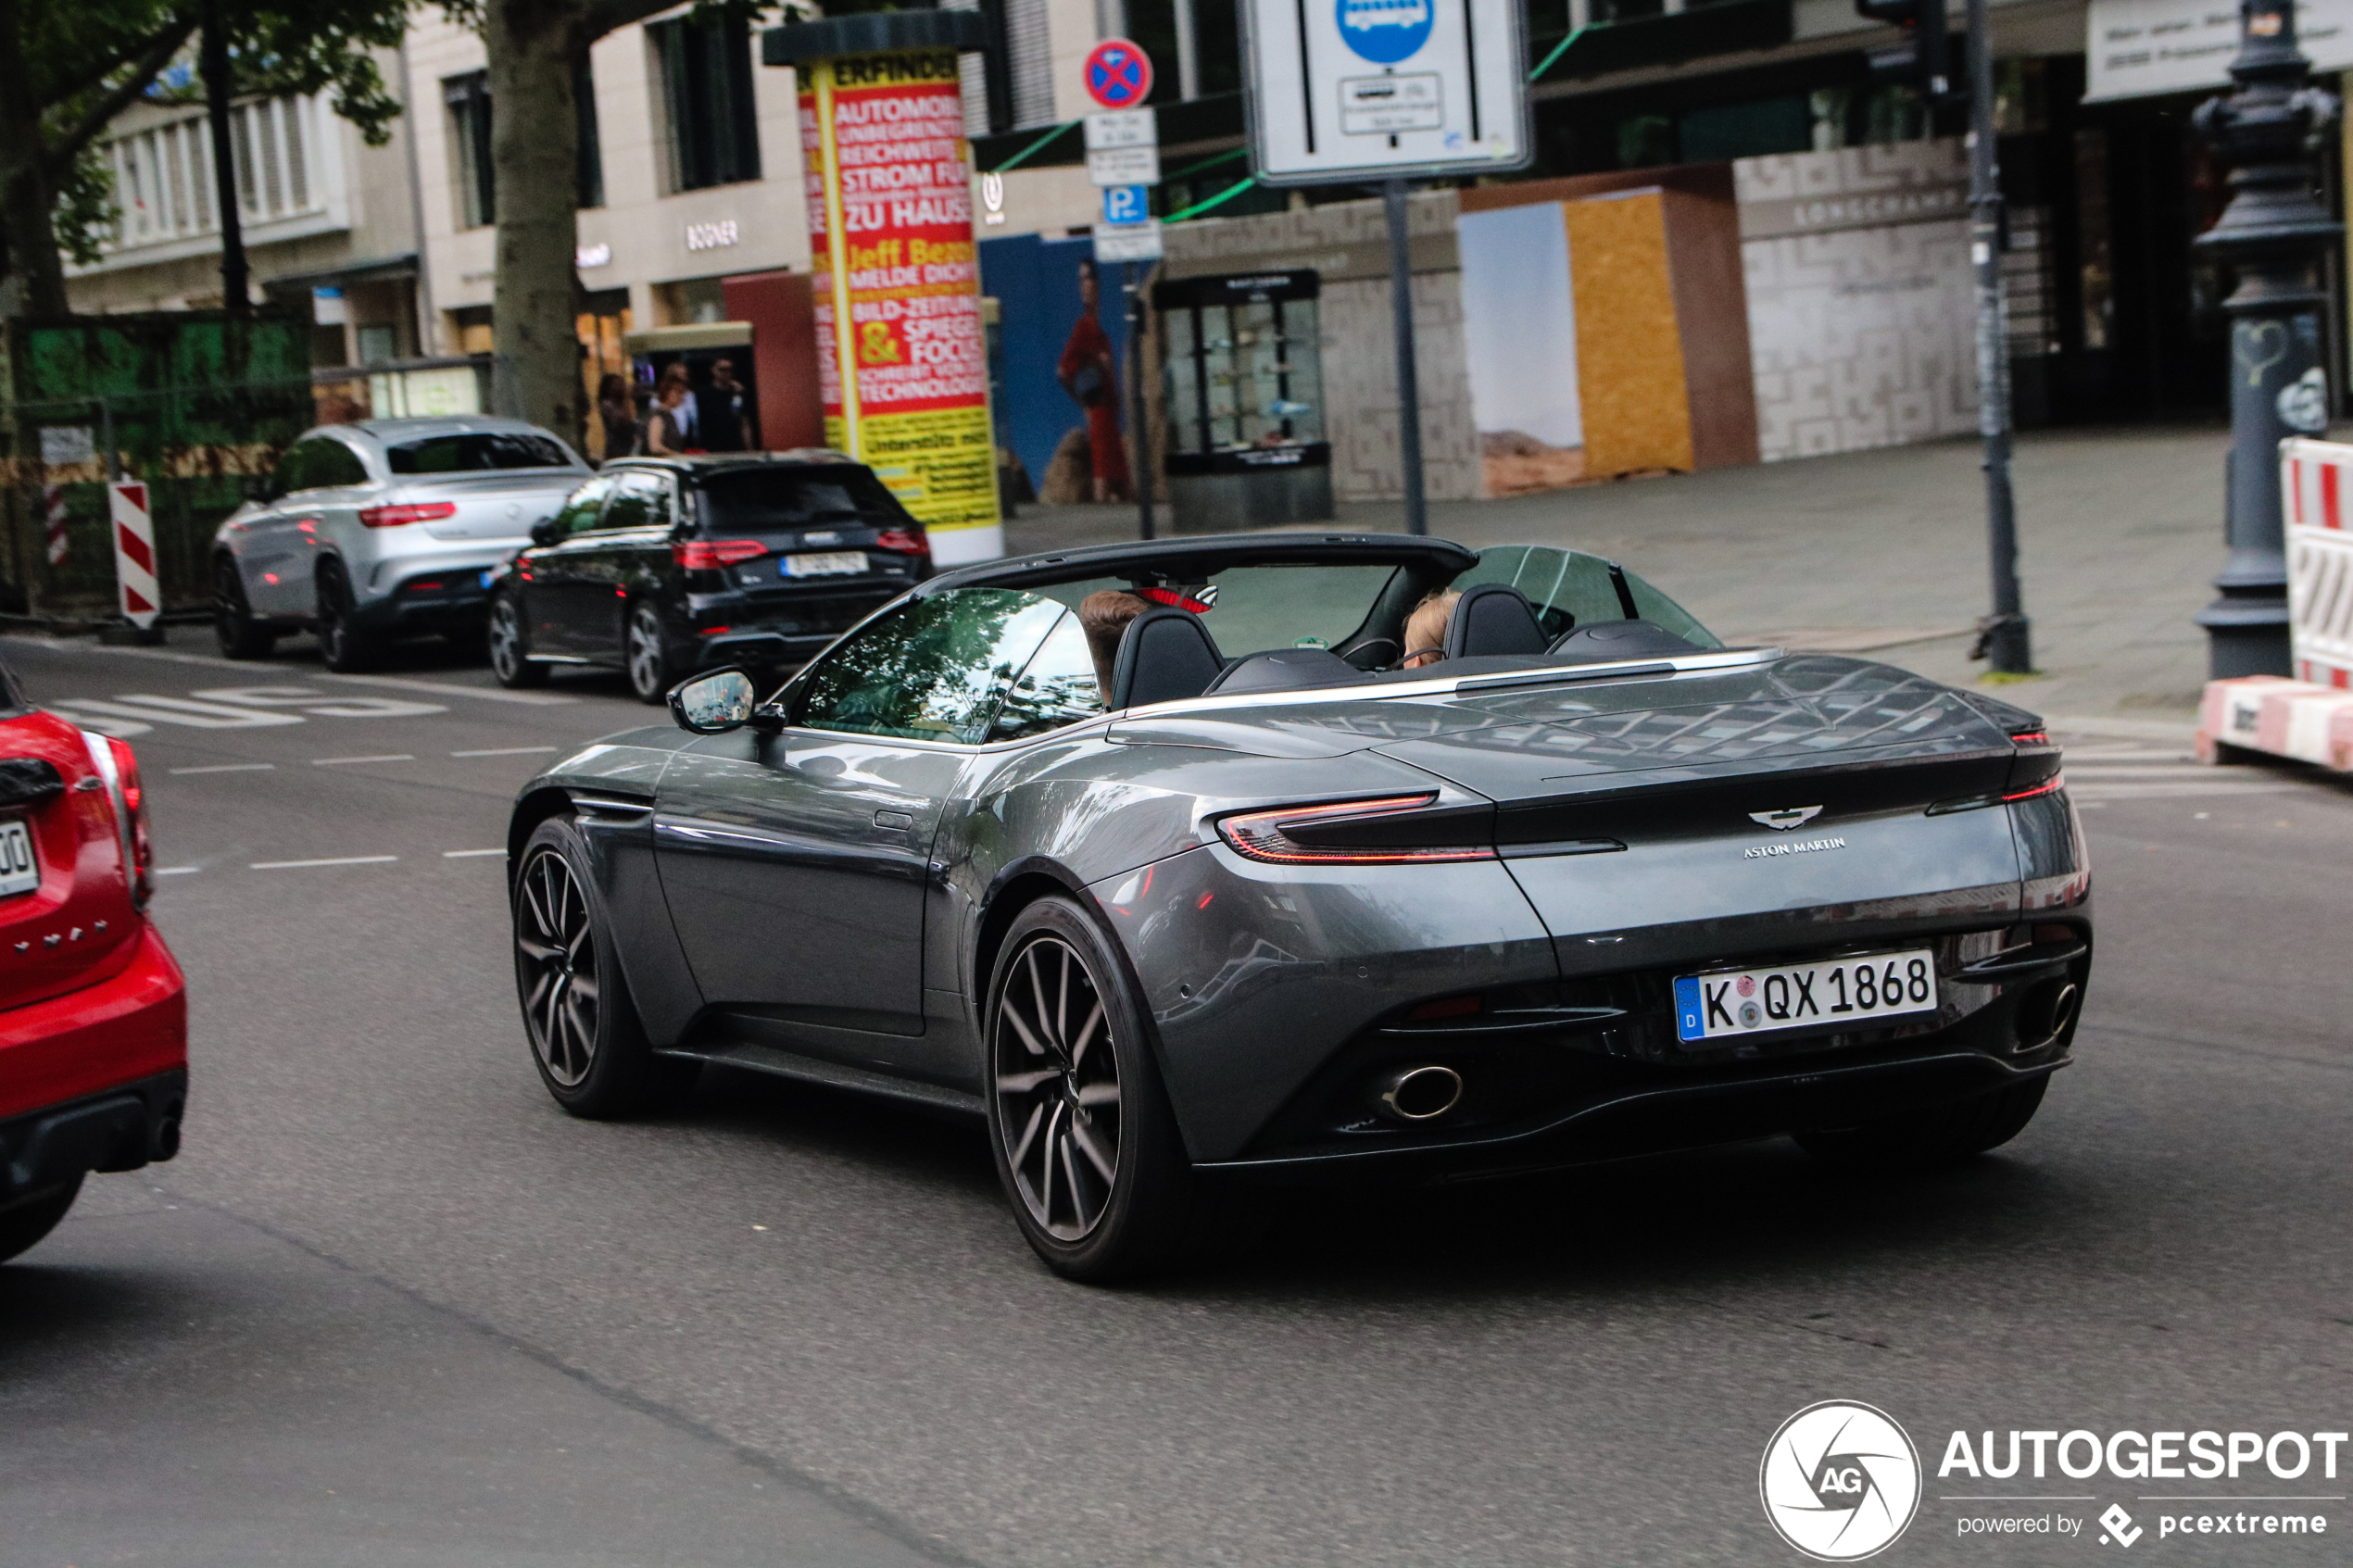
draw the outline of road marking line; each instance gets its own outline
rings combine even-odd
[[[559,748],[553,746],[534,746],[504,748],[458,750],[448,754],[454,758],[478,758],[512,756],[555,752]]]
[[[393,762],[417,759],[412,754],[388,754],[386,755],[362,756],[312,759],[311,766],[330,766]]]
[[[186,874],[194,874],[200,871],[201,867],[186,866],[186,867],[157,868],[152,874],[156,876],[171,876]]]
[[[250,863],[249,870],[305,869],[393,862],[398,860],[398,856],[382,855]]]
[[[504,856],[509,852],[503,847],[494,848],[472,849],[443,852],[443,858],[451,859]]]
[[[168,771],[174,775],[195,775],[255,771],[274,771],[274,764],[226,764],[171,768]]]
[[[483,700],[535,706],[566,705],[583,700],[572,696],[475,687],[388,676],[342,675],[322,671],[315,673],[306,669],[302,678],[460,695]],[[257,668],[255,663],[153,648],[122,647],[40,636],[23,636],[19,640],[57,652],[73,653],[91,652],[233,670],[251,674]]]

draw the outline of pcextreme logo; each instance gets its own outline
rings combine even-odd
[[[1810,1558],[1831,1562],[1856,1562],[1877,1554],[1900,1537],[1917,1512],[1921,1494],[1922,1463],[1908,1436],[1894,1419],[1872,1406],[1850,1401],[1826,1400],[1803,1409],[1782,1424],[1767,1446],[1760,1468],[1760,1496],[1768,1521],[1789,1545]]]

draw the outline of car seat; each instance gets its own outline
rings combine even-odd
[[[1202,696],[1221,674],[1227,664],[1197,613],[1166,607],[1153,608],[1131,621],[1123,633],[1115,655],[1112,693],[1107,707],[1113,710]]]
[[[1549,642],[1526,597],[1516,589],[1502,583],[1484,583],[1464,590],[1449,616],[1442,645],[1445,659],[1494,655],[1536,655],[1547,652]]]

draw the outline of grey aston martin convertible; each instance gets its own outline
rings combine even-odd
[[[1076,1278],[1124,1275],[1168,1256],[1194,1232],[1204,1191],[1238,1175],[1408,1179],[1522,1170],[1786,1133],[1826,1158],[1898,1164],[1990,1149],[2024,1127],[2069,1052],[2091,949],[2088,866],[2055,748],[2032,715],[1991,698],[1856,659],[1725,646],[1668,598],[1610,561],[1549,546],[1467,547],[1427,538],[1277,533],[1072,549],[946,571],[875,613],[763,702],[739,671],[704,673],[671,694],[676,726],[621,734],[561,759],[520,794],[509,835],[518,986],[538,1072],[565,1109],[603,1117],[662,1104],[711,1060],[984,1116],[1014,1216],[1044,1260]]]

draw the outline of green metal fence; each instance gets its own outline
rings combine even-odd
[[[115,592],[107,480],[117,475],[148,483],[165,610],[199,610],[209,602],[206,549],[220,521],[242,502],[247,478],[269,471],[285,445],[319,420],[308,361],[309,324],[297,314],[259,311],[240,320],[220,312],[181,312],[9,322],[0,333],[0,612],[57,622],[110,618]]]

